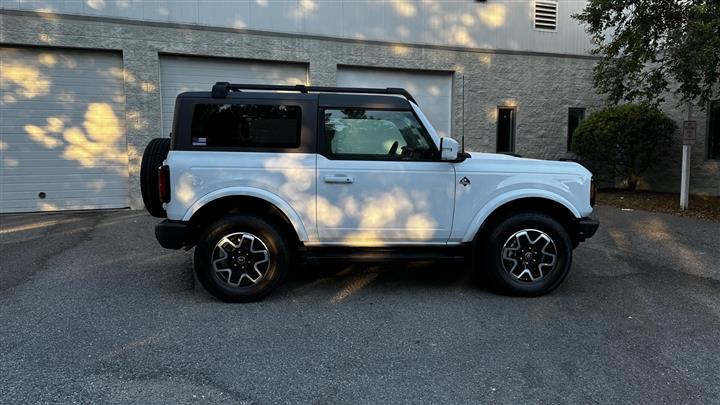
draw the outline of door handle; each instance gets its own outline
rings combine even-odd
[[[334,175],[332,176],[325,176],[324,178],[324,182],[329,183],[345,184],[349,184],[354,182],[354,179],[351,177],[343,175]]]

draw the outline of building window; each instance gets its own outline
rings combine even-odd
[[[578,127],[584,118],[585,114],[585,108],[569,108],[568,113],[568,121],[567,144],[567,150],[571,152],[572,141],[573,135],[575,131]]]
[[[708,125],[708,159],[720,160],[720,100],[710,102]]]
[[[497,153],[515,153],[515,142],[516,108],[512,107],[499,107],[498,110],[497,137]]]
[[[248,147],[294,148],[300,145],[301,120],[301,108],[297,106],[245,104],[198,104],[194,107],[192,124],[191,128],[192,146],[225,147]]]
[[[536,30],[551,31],[557,31],[558,5],[557,1],[545,0],[536,0],[534,4],[534,27]]]

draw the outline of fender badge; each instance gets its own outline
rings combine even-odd
[[[464,186],[468,186],[471,182],[470,181],[467,177],[464,177],[460,180],[460,184]]]

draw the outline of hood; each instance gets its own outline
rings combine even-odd
[[[571,174],[578,175],[582,177],[592,177],[592,173],[583,166],[575,162],[534,159],[517,157],[509,155],[492,153],[473,152],[469,152],[470,157],[463,162],[459,170],[470,172],[492,172],[515,173],[546,174]]]

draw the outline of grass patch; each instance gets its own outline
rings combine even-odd
[[[720,197],[716,197],[693,195],[690,196],[689,209],[684,211],[680,209],[679,202],[679,194],[675,193],[664,193],[648,191],[638,191],[616,190],[601,190],[598,194],[598,204],[611,206],[620,208],[672,214],[680,216],[698,218],[720,222]]]

